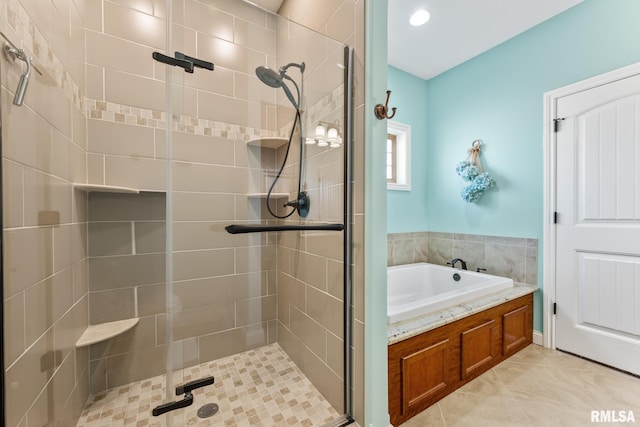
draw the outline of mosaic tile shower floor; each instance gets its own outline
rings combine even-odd
[[[340,416],[290,359],[277,343],[267,346],[189,368],[184,369],[184,382],[207,376],[215,376],[215,384],[194,391],[194,404],[187,408],[173,411],[173,426],[320,426],[328,423]],[[168,425],[165,417],[153,417],[150,410],[165,401],[165,376],[161,375],[90,396],[78,422],[77,426],[87,427],[142,426],[159,427]],[[196,411],[206,403],[217,403],[221,409],[210,418],[199,418]]]

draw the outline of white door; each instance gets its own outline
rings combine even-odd
[[[557,99],[557,118],[562,118],[556,135],[557,149],[557,178],[556,305],[556,347],[635,374],[640,374],[640,74]]]

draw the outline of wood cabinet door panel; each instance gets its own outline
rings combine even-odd
[[[407,413],[414,407],[420,404],[433,396],[448,385],[449,339],[445,339],[426,348],[411,354],[402,358],[402,382],[403,390],[402,394],[403,408],[403,413]]]
[[[530,306],[522,306],[503,315],[503,333],[502,346],[503,356],[508,356],[523,348],[531,342],[531,336],[529,316]]]
[[[495,320],[489,320],[477,326],[462,332],[461,335],[461,378],[464,380],[485,371],[489,366],[494,364],[494,359],[499,356],[499,347],[495,346],[498,338],[496,335],[497,329],[497,324]]]

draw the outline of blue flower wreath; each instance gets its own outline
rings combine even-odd
[[[456,169],[457,174],[470,184],[461,191],[461,196],[463,200],[469,203],[476,201],[481,197],[485,190],[495,185],[495,180],[490,176],[488,172],[482,172],[480,168],[471,162],[480,163],[478,158],[480,147],[480,142],[478,139],[469,150],[469,159],[459,163]]]

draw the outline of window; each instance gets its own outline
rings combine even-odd
[[[411,191],[410,155],[411,133],[411,126],[401,123],[388,120],[387,126],[386,168],[387,184],[387,190]]]
[[[386,174],[388,183],[396,183],[397,177],[397,139],[396,135],[392,134],[388,134],[387,137],[386,162]]]

